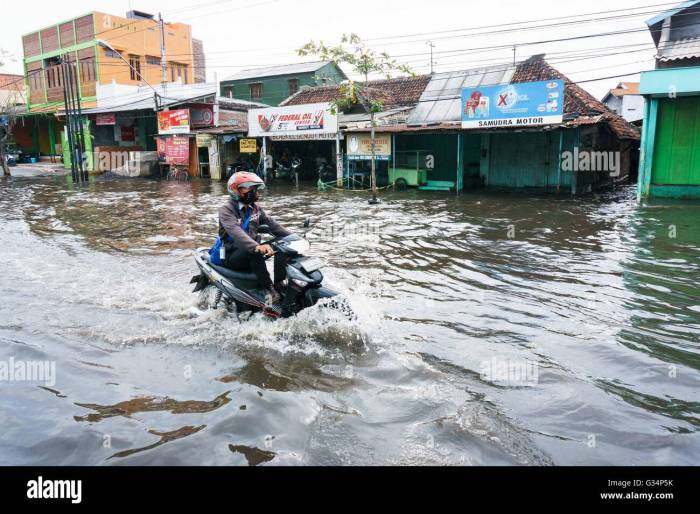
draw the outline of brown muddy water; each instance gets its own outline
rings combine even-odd
[[[223,184],[96,178],[83,188],[73,188],[66,177],[0,179],[0,371],[7,371],[0,383],[0,464],[95,465],[390,465],[572,465],[696,465],[700,463],[700,204],[677,202],[636,203],[632,187],[588,198],[470,193],[459,197],[412,191],[385,195],[380,206],[369,207],[363,194],[271,187],[264,204],[282,223],[298,228],[306,215],[319,223],[311,237],[313,254],[325,257],[327,284],[345,293],[358,316],[353,323],[330,311],[314,308],[293,319],[274,322],[255,317],[241,324],[224,311],[199,311],[189,280],[196,270],[190,250],[212,244],[218,207],[226,200]],[[10,377],[7,367],[47,361],[55,364],[55,381]]]

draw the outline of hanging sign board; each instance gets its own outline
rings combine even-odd
[[[364,160],[371,159],[372,152],[370,132],[366,133],[350,133],[346,134],[347,159],[351,160]],[[391,138],[390,134],[384,133],[375,133],[374,146],[375,144],[375,160],[389,160],[392,153],[391,142]]]
[[[214,138],[211,134],[201,133],[200,134],[196,134],[196,145],[199,147],[209,147]]]
[[[134,142],[136,139],[136,128],[132,126],[130,127],[124,126],[120,126],[120,140],[124,142]]]
[[[190,116],[189,109],[178,109],[180,110],[162,111],[158,112],[158,134],[181,134],[190,132]]]
[[[240,145],[240,153],[257,153],[257,143],[256,139],[242,139],[239,141]]]
[[[112,125],[116,125],[116,113],[103,113],[96,115],[96,126]]]
[[[189,138],[185,137],[171,137],[165,139],[164,146],[165,162],[169,164],[178,165],[189,165]]]
[[[330,113],[330,103],[317,103],[259,109],[252,109],[248,111],[248,137],[258,137],[269,136],[276,140],[293,139],[333,139],[338,130],[338,116]]]
[[[481,128],[530,126],[554,124],[563,122],[564,98],[564,80],[550,80],[546,81],[505,84],[473,88],[466,88],[462,90],[462,128]]]
[[[206,105],[202,106],[194,107],[190,109],[190,122],[192,127],[202,128],[203,127],[210,127],[214,125],[214,114],[212,105]]]

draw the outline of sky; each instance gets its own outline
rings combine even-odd
[[[679,3],[660,0],[589,0],[585,2],[542,0],[491,0],[484,2],[461,0],[405,0],[399,1],[360,0],[346,1],[320,0],[150,0],[55,1],[33,0],[30,9],[21,2],[9,2],[3,5],[3,29],[0,33],[0,48],[3,52],[1,73],[22,73],[21,35],[95,10],[122,16],[130,9],[163,14],[164,20],[191,24],[194,38],[202,39],[207,60],[207,80],[221,80],[243,69],[276,64],[284,64],[314,60],[297,56],[295,50],[312,39],[336,45],[343,33],[356,33],[373,49],[386,52],[399,62],[409,65],[415,74],[430,72],[430,41],[434,47],[433,67],[435,72],[459,70],[509,62],[519,60],[543,52],[553,66],[600,99],[621,81],[638,81],[638,71],[653,69],[655,48],[644,20]],[[344,69],[348,75],[356,79],[351,69]]]

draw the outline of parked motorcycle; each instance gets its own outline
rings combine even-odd
[[[303,162],[299,157],[292,159],[291,163],[287,164],[281,161],[277,161],[274,171],[274,178],[276,179],[280,178],[298,182],[299,174],[299,169]]]

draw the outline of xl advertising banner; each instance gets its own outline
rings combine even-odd
[[[278,107],[259,109],[253,109],[248,112],[248,137],[260,137],[264,136],[277,137],[287,137],[291,139],[303,139],[334,138],[338,128],[338,117],[330,113],[330,103],[317,103],[292,106]]]
[[[564,80],[550,80],[546,81],[506,84],[473,88],[466,88],[462,90],[462,128],[518,127],[554,124],[563,122],[564,102]]]
[[[178,110],[162,111],[158,112],[158,126],[159,134],[181,134],[190,132],[190,114],[188,109],[180,109]]]

